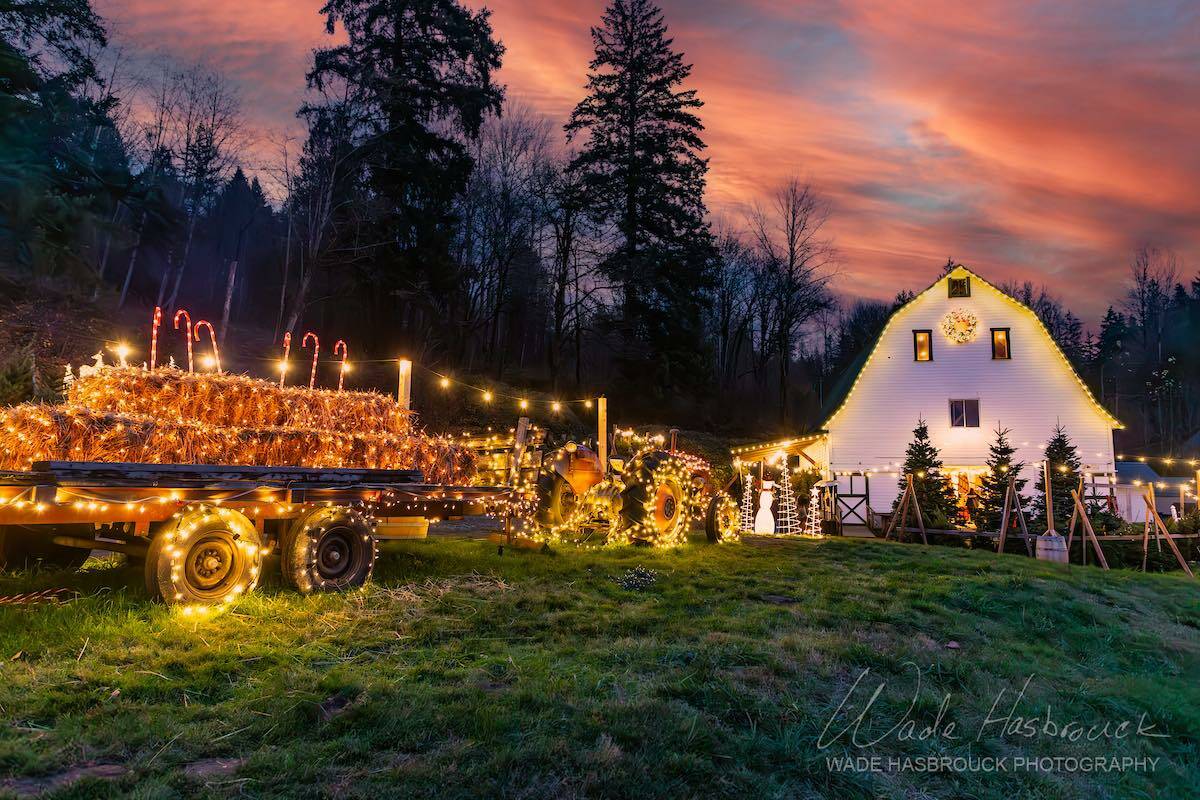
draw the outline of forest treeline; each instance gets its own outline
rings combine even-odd
[[[660,11],[650,0],[612,0],[591,32],[595,56],[578,70],[585,95],[562,125],[508,96],[496,76],[506,54],[487,13],[453,0],[328,0],[319,13],[340,42],[312,53],[300,137],[250,131],[237,84],[213,64],[184,64],[113,41],[87,0],[0,0],[0,269],[34,284],[66,286],[125,308],[186,308],[213,321],[222,339],[231,328],[264,330],[278,341],[285,331],[334,330],[366,358],[405,353],[427,367],[573,396],[603,392],[621,402],[626,417],[750,432],[792,431],[815,423],[829,388],[878,333],[892,309],[923,286],[905,287],[893,304],[839,298],[837,249],[826,229],[832,209],[815,184],[784,174],[744,215],[715,219],[705,204],[707,161],[700,93]],[[1200,331],[1200,284],[1171,253],[1148,245],[1129,255],[1130,276],[1095,333],[1043,287],[1007,284],[1003,288],[1035,310],[1099,396],[1128,424],[1127,446],[1174,454],[1200,427],[1200,365],[1191,345]]]

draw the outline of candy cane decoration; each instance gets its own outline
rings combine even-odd
[[[181,315],[186,321],[186,326],[185,337],[187,344],[188,370],[190,374],[193,370],[192,324],[189,313],[183,309],[179,309],[174,317],[174,328],[178,330]]]
[[[283,357],[279,364],[280,374],[279,385],[281,389],[284,385],[285,374],[288,366],[288,358],[290,349],[291,333],[286,331],[283,338],[284,350]]]
[[[162,318],[162,312],[161,307],[156,306],[153,316],[152,329],[152,341],[149,368],[151,372],[155,369],[157,348],[158,330],[161,324]]]
[[[314,349],[309,388],[313,389],[315,385],[315,379],[319,350],[319,339],[315,333],[310,332],[306,332],[302,340],[302,350],[306,345],[310,336],[314,342]]]
[[[339,346],[341,350],[342,359],[339,372],[338,391],[342,391],[344,375],[347,369],[348,348],[344,340],[338,340],[333,347],[333,352],[335,356],[339,353]]]
[[[219,355],[218,345],[214,327],[207,320],[199,320],[194,327],[194,333],[195,341],[200,342],[200,330],[202,326],[207,328],[209,332],[213,351],[213,356],[215,363],[216,372],[220,374],[222,370]]]

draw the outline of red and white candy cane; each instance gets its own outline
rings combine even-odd
[[[189,313],[183,309],[179,309],[174,316],[174,328],[179,331],[179,325],[181,316],[186,320],[185,338],[187,345],[187,353],[188,369],[189,373],[193,372],[192,324]]]
[[[149,370],[154,371],[156,364],[158,330],[161,324],[162,318],[162,311],[161,307],[156,306],[153,316],[152,329],[152,337]]]
[[[319,351],[319,339],[315,333],[311,332],[306,332],[302,340],[302,349],[306,346],[310,336],[314,343],[314,348],[309,388],[313,389],[315,385],[315,380]]]
[[[282,359],[279,365],[280,376],[279,385],[282,389],[284,385],[285,374],[288,367],[288,359],[290,350],[291,332],[285,332],[283,339],[284,350]]]
[[[211,323],[205,320],[199,320],[194,327],[194,337],[196,342],[200,342],[200,330],[202,326],[208,329],[213,352],[213,357],[215,364],[215,369],[218,374],[222,372],[219,354],[219,350],[215,330]]]
[[[347,369],[348,347],[344,340],[338,340],[333,347],[334,356],[338,355],[340,347],[342,359],[339,371],[338,390],[342,392],[344,376]]]

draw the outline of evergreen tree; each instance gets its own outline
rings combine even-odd
[[[1045,449],[1045,458],[1049,465],[1054,515],[1054,529],[1065,536],[1074,505],[1070,492],[1078,488],[1079,476],[1081,462],[1075,446],[1067,435],[1065,428],[1060,424],[1056,428]],[[1034,502],[1034,518],[1046,519],[1045,482],[1042,478],[1038,483],[1039,493]]]
[[[322,8],[328,34],[344,30],[345,44],[315,51],[308,85],[340,100],[302,107],[301,114],[317,127],[337,118],[352,137],[351,159],[354,163],[372,199],[358,210],[366,212],[358,239],[373,245],[357,255],[363,262],[360,274],[373,290],[371,296],[383,300],[397,290],[426,290],[446,314],[458,299],[459,276],[448,250],[455,221],[453,202],[464,190],[474,165],[468,144],[478,136],[485,117],[500,112],[504,90],[492,80],[500,66],[503,47],[493,36],[489,10],[472,11],[456,0],[328,0]]]
[[[906,475],[912,475],[917,499],[927,525],[932,520],[949,522],[954,508],[954,498],[953,491],[942,472],[943,464],[938,450],[931,441],[925,419],[920,419],[913,432],[914,438],[907,449],[899,483],[899,493],[896,506],[906,487]]]
[[[0,1],[0,263],[20,266],[40,274],[59,275],[68,271],[92,280],[94,266],[84,256],[84,232],[102,229],[130,181],[122,147],[115,137],[109,113],[116,102],[111,96],[92,100],[85,89],[97,80],[93,54],[105,46],[107,33],[87,0],[29,0],[17,3]]]
[[[704,378],[702,315],[705,292],[715,281],[715,249],[705,215],[704,195],[707,160],[700,156],[702,124],[694,112],[702,105],[694,90],[681,89],[692,69],[673,48],[661,10],[647,0],[612,0],[602,17],[602,25],[591,30],[596,53],[589,66],[588,94],[572,112],[565,129],[571,139],[585,132],[588,137],[569,168],[582,176],[582,198],[597,218],[614,226],[621,244],[603,260],[602,269],[620,288],[621,369],[626,379],[644,386],[648,370],[657,371],[654,388],[669,392],[673,385],[700,385]]]
[[[1013,462],[1015,449],[1008,440],[1009,430],[996,427],[996,437],[989,449],[989,456],[986,463],[988,471],[982,478],[980,490],[980,506],[976,521],[979,531],[998,531],[1001,525],[1003,508],[1010,475],[1016,477],[1017,502],[1019,506],[1023,502],[1021,494],[1027,481],[1019,476],[1026,466],[1023,462]]]

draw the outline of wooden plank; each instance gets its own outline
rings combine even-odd
[[[399,483],[421,483],[423,476],[419,470],[400,469],[317,468],[284,466],[171,464],[107,462],[42,461],[33,463],[33,471],[53,476],[58,480],[102,477],[106,480],[117,478],[123,481],[145,481],[149,479],[176,478],[194,480],[250,480],[280,482],[306,481],[327,483],[372,482]]]

